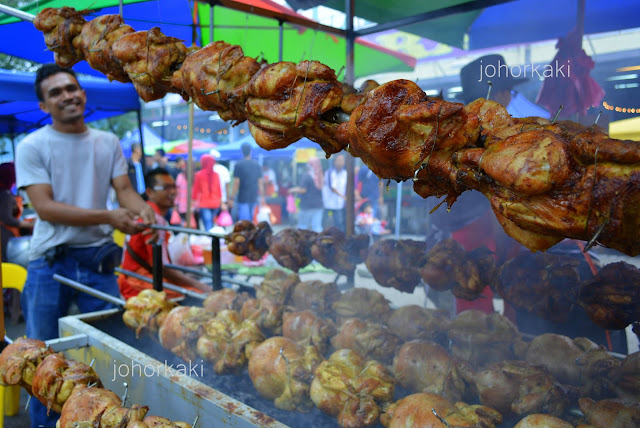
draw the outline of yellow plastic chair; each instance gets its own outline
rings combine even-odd
[[[125,240],[127,235],[119,230],[115,229],[113,233],[113,237],[114,241],[118,246],[123,247],[124,247]]]
[[[19,265],[11,263],[2,263],[2,276],[3,288],[12,288],[17,290],[22,294],[27,275],[27,270],[23,267]],[[0,415],[15,416],[19,410],[19,403],[20,391],[18,386],[14,386],[4,387],[0,386]],[[4,417],[0,417],[0,428],[4,427]]]

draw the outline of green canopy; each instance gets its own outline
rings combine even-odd
[[[214,7],[214,40],[223,40],[228,43],[240,45],[247,56],[264,58],[270,63],[277,62],[279,58],[279,26],[277,20],[221,7]],[[337,71],[346,65],[346,43],[344,38],[331,34],[285,23],[283,27],[283,61],[298,62],[304,60],[318,60]],[[391,71],[412,71],[416,61],[413,57],[358,39],[354,49],[354,73],[356,77]],[[209,28],[210,6],[197,2],[197,10],[203,46],[211,41]]]
[[[28,6],[19,9],[23,11],[35,15],[45,8],[49,7],[58,8],[69,6],[73,7],[77,10],[89,9],[96,10],[108,7],[117,6],[121,3],[117,0],[77,0],[73,1],[65,0],[39,0],[33,2]],[[19,19],[8,15],[0,14],[0,25],[12,23],[21,21]],[[146,1],[148,0],[123,0],[123,4],[130,4]]]

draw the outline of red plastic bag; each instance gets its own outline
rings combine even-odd
[[[227,227],[233,225],[233,220],[228,210],[225,210],[220,213],[216,219],[216,224],[221,227]]]
[[[289,214],[293,214],[297,212],[297,207],[296,205],[294,196],[292,194],[288,194],[290,195],[287,195],[286,204],[286,209]]]

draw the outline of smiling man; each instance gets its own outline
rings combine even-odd
[[[27,280],[21,298],[21,302],[26,322],[26,334],[29,338],[46,340],[58,337],[58,318],[67,315],[70,303],[75,300],[80,310],[86,312],[106,309],[112,306],[104,301],[79,292],[54,280],[52,275],[59,274],[114,296],[120,296],[113,268],[120,263],[121,251],[112,241],[113,227],[130,234],[143,231],[147,224],[155,223],[155,214],[133,188],[129,180],[127,166],[118,139],[115,135],[87,127],[84,120],[86,95],[72,70],[64,69],[54,64],[41,66],[36,75],[35,88],[42,110],[51,115],[52,124],[43,127],[24,138],[17,147],[16,160],[17,187],[25,190],[38,216],[31,241]],[[54,426],[58,415],[53,412],[47,417],[46,408],[35,400],[30,405],[31,427]],[[115,188],[121,208],[109,211],[106,206],[110,186]]]

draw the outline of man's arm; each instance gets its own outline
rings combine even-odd
[[[238,177],[234,177],[233,181],[232,192],[229,196],[228,194],[228,200],[230,201],[234,199],[237,195],[239,190],[240,183],[240,179]]]
[[[138,215],[146,225],[155,224],[155,214],[153,210],[142,198],[132,186],[127,174],[112,179],[112,184],[116,192],[120,206],[125,208]]]
[[[43,220],[53,223],[57,223],[75,226],[91,226],[103,224],[109,224],[127,234],[134,234],[139,232],[143,229],[142,225],[136,223],[135,215],[131,210],[124,208],[110,211],[108,210],[86,209],[53,200],[53,191],[51,185],[47,184],[34,184],[26,187],[27,195],[39,217]]]

